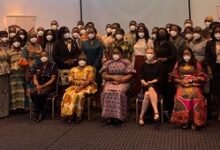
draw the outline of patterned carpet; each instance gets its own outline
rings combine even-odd
[[[99,119],[97,117],[89,121],[85,120],[80,124],[71,123],[66,123],[58,119],[56,120],[51,120],[47,119],[38,124],[28,119],[28,115],[14,115],[0,120],[0,150],[51,150],[111,150],[172,150],[220,150],[220,123],[213,121],[208,121],[208,127],[200,131],[186,130],[179,129],[172,125],[167,123],[163,124],[158,123],[156,124],[147,124],[143,127],[138,126],[134,121],[134,116],[127,122],[118,127],[105,124]]]

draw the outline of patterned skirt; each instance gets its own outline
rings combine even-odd
[[[23,69],[18,69],[20,70],[13,70],[10,75],[10,91],[11,95],[10,106],[10,110],[23,109],[25,108],[25,82],[24,73]]]
[[[10,97],[9,92],[9,75],[7,74],[5,75],[1,75],[0,78],[0,118],[5,117],[9,115],[9,97],[10,99],[9,95]]]

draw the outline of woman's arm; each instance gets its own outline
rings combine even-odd
[[[52,75],[51,79],[47,82],[41,86],[41,88],[45,88],[51,85],[56,81],[57,75]]]
[[[102,78],[108,81],[116,81],[117,79],[117,78],[113,76],[115,75],[109,75],[106,71],[102,73]],[[119,81],[119,78],[118,79]]]

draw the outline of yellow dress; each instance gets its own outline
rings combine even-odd
[[[96,84],[95,81],[95,70],[93,67],[89,66],[85,66],[84,68],[77,67],[73,67],[70,71],[68,79],[71,84],[72,85],[68,88],[67,88],[65,93],[64,94],[63,99],[61,103],[61,117],[66,117],[71,116],[75,114],[79,117],[81,116],[84,107],[85,95],[88,94],[94,94],[97,90]],[[87,81],[91,81],[89,85],[83,88],[79,91],[76,90],[79,88],[80,85]]]

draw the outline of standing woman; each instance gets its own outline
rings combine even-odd
[[[24,66],[28,65],[28,64],[27,60],[23,57],[23,53],[21,49],[21,38],[17,36],[16,36],[11,40],[12,42],[12,46],[10,50],[8,51],[10,70],[11,70],[10,79],[10,91],[11,97],[10,106],[10,110],[23,109],[25,108],[25,90],[24,85],[25,87],[25,71]]]
[[[208,70],[208,75],[211,77],[213,77],[213,82],[212,93],[214,96],[215,100],[217,104],[218,117],[218,121],[220,121],[220,24],[218,24],[214,26],[211,34],[212,38],[212,40],[208,41],[206,46],[205,49],[205,62],[207,66]]]
[[[21,46],[22,50],[26,50],[27,46],[28,38],[27,33],[24,29],[20,29],[19,31],[18,29],[17,35],[22,39]]]
[[[185,28],[183,34],[184,37],[186,41],[188,46],[189,46],[189,45],[193,40],[193,29],[194,31],[193,27],[189,26]]]
[[[0,118],[5,117],[9,115],[9,100],[10,102],[9,95],[9,76],[10,70],[8,62],[8,55],[6,51],[0,48],[0,86],[1,84],[0,89],[0,101],[1,99],[0,106]]]
[[[8,33],[5,31],[0,31],[0,48],[3,50],[8,51],[10,46],[8,37]]]
[[[144,64],[145,60],[146,50],[150,48],[154,48],[154,45],[152,41],[149,36],[149,33],[147,28],[143,26],[139,26],[136,31],[136,41],[134,45],[134,50],[132,56],[132,66],[133,64],[135,71],[136,69],[136,74],[134,80],[134,91],[137,95],[140,91],[141,86],[140,79],[140,72],[142,64]]]
[[[45,44],[43,48],[46,53],[47,51],[49,62],[54,63],[53,48],[56,40],[56,36],[54,31],[50,29],[46,30],[45,30],[43,38],[45,42]]]

